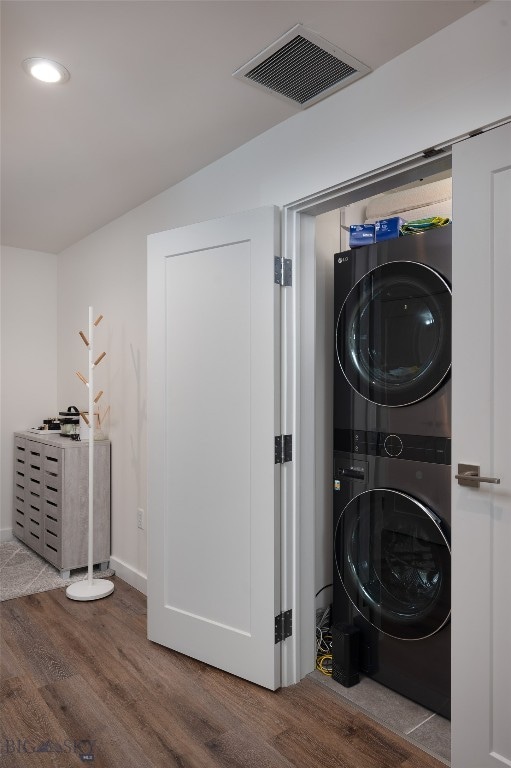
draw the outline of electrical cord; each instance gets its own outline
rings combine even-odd
[[[324,586],[316,593],[315,597],[319,597],[317,596],[323,591],[329,587],[333,586],[333,584],[331,583]]]
[[[330,629],[331,624],[330,617],[330,605],[321,613],[319,610],[316,615],[316,668],[323,674],[327,676],[332,676],[332,637]]]
[[[332,676],[332,654],[325,654],[317,657],[316,668],[322,673],[327,676]]]

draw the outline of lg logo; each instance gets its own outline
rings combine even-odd
[[[345,256],[347,257],[339,257],[338,259],[338,263],[342,263],[347,262],[349,261],[349,257]]]

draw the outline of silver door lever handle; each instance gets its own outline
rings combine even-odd
[[[458,474],[454,475],[460,485],[478,488],[481,483],[500,484],[500,478],[494,477],[486,477],[479,474],[481,468],[477,465],[458,464]]]

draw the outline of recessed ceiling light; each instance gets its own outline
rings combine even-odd
[[[57,62],[48,59],[40,58],[28,58],[23,61],[23,67],[26,73],[39,80],[46,83],[57,84],[66,82],[71,77],[68,71],[64,66]]]

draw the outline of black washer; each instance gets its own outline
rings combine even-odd
[[[418,640],[431,636],[444,626],[450,615],[450,576],[451,566],[450,547],[440,519],[426,506],[406,493],[387,489],[376,489],[363,492],[351,499],[340,515],[335,532],[335,561],[337,572],[343,587],[356,610],[379,631],[396,638],[406,640]]]
[[[336,333],[337,356],[343,372],[351,387],[366,399],[379,405],[390,406],[405,406],[427,397],[441,384],[448,374],[451,366],[451,293],[449,285],[439,273],[424,264],[406,261],[384,263],[369,272],[353,286],[343,305],[338,318]]]

